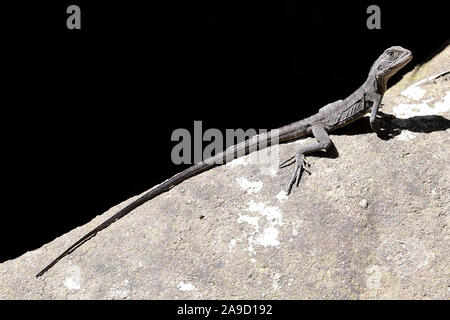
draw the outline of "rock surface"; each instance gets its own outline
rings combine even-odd
[[[290,178],[292,167],[279,170],[255,153],[204,173],[185,182],[140,207],[103,231],[62,260],[40,279],[33,277],[39,270],[76,240],[132,200],[128,200],[82,226],[58,238],[41,248],[0,264],[0,299],[306,299],[450,299],[450,154],[449,150],[450,88],[449,74],[419,82],[450,67],[450,46],[424,65],[416,68],[386,93],[383,109],[392,126],[402,130],[392,139],[381,140],[368,127],[367,117],[353,126],[331,134],[340,157],[307,157],[312,175],[303,175],[300,185],[288,198],[282,189]],[[284,159],[294,154],[299,145],[312,142],[312,137],[278,147],[279,157]]]

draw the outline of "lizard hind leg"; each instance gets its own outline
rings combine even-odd
[[[297,152],[295,156],[295,165],[293,173],[288,185],[287,194],[288,195],[289,195],[291,191],[294,184],[294,182],[296,186],[298,186],[303,170],[311,174],[307,167],[310,165],[306,163],[304,154],[299,152]]]
[[[303,170],[310,173],[307,167],[308,165],[305,160],[305,155],[322,149],[326,149],[330,147],[332,143],[330,138],[328,134],[325,129],[321,126],[316,125],[312,127],[312,132],[314,136],[318,142],[303,146],[296,152],[295,159],[295,165],[293,173],[288,185],[287,191],[287,195],[289,195],[293,187],[294,183],[298,186],[301,176]],[[289,165],[293,163],[292,159],[295,157],[292,157],[287,160],[283,162],[281,167],[287,166],[286,162],[289,162]]]

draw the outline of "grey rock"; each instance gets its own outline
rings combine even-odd
[[[166,193],[148,202],[101,232],[58,263],[41,278],[34,278],[37,272],[76,240],[132,200],[125,201],[83,226],[79,227],[36,250],[0,264],[0,299],[450,299],[450,222],[450,156],[449,152],[450,80],[430,81],[414,88],[414,83],[450,68],[450,46],[427,63],[410,72],[386,94],[383,108],[385,113],[395,115],[394,124],[404,129],[400,135],[384,141],[371,132],[354,134],[332,134],[332,139],[339,153],[339,158],[308,157],[312,174],[303,176],[300,186],[287,198],[283,190],[290,177],[292,168],[278,170],[261,160],[256,153],[189,179]],[[299,145],[311,142],[311,137],[296,142],[279,146],[280,160],[293,155]],[[371,205],[360,205],[362,197]]]

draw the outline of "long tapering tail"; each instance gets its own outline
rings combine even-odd
[[[94,236],[100,231],[104,229],[130,212],[144,203],[164,192],[169,190],[176,185],[187,179],[203,172],[213,167],[226,163],[231,160],[253,151],[264,148],[270,145],[278,142],[278,131],[274,130],[273,131],[254,136],[246,141],[235,145],[229,148],[222,153],[198,163],[175,175],[157,186],[153,188],[99,225],[77,241],[55,259],[47,266],[35,276],[40,277],[60,260]]]
[[[89,232],[73,244],[36,275],[36,277],[40,277],[60,260],[67,255],[74,251],[78,247],[96,235],[100,231],[104,229],[130,212],[144,203],[164,192],[169,190],[174,186],[191,177],[209,169],[217,165],[216,163],[208,163],[204,161],[194,165],[179,173],[155,187],[125,207]]]

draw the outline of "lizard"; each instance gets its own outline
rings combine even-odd
[[[387,89],[387,83],[388,79],[407,64],[412,58],[412,52],[399,46],[392,46],[384,51],[373,64],[366,80],[356,91],[344,99],[330,103],[319,109],[317,113],[311,116],[284,126],[274,130],[256,135],[242,142],[238,143],[215,155],[210,158],[200,161],[156,186],[129,204],[82,237],[61,254],[35,276],[40,277],[60,260],[72,252],[78,247],[96,235],[96,234],[149,200],[169,190],[183,181],[210,169],[218,165],[226,163],[253,150],[267,147],[275,143],[287,143],[298,139],[303,136],[311,134],[316,138],[317,142],[300,147],[295,155],[280,164],[280,168],[296,163],[285,193],[290,194],[293,184],[298,184],[303,170],[308,171],[305,156],[319,150],[327,150],[332,144],[328,132],[344,126],[364,116],[370,112],[369,122],[371,127],[379,136],[382,132],[376,117],[381,102],[384,94]]]

